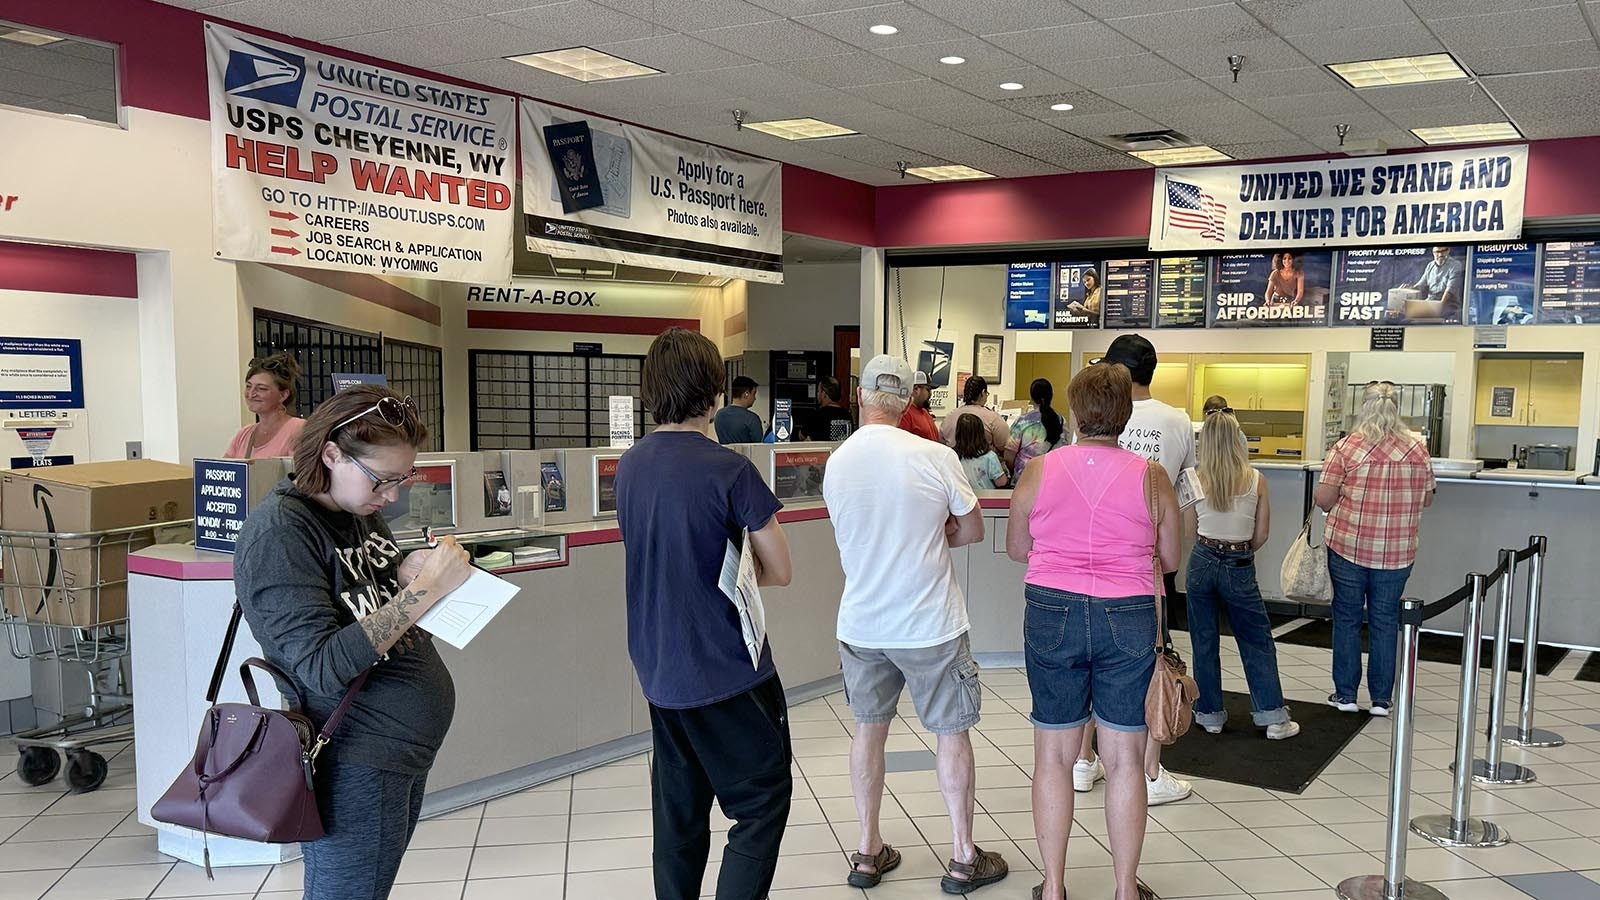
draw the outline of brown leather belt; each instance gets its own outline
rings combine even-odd
[[[1252,549],[1249,541],[1225,541],[1202,536],[1197,538],[1199,544],[1218,550],[1228,552],[1248,552]]]

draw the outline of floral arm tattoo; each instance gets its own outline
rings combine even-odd
[[[408,589],[404,590],[389,603],[360,620],[360,626],[372,644],[380,653],[396,642],[412,624],[408,617],[408,611],[428,595],[428,591]]]

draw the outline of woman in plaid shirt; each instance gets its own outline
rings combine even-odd
[[[1329,451],[1313,502],[1328,514],[1325,538],[1333,587],[1333,692],[1326,702],[1344,712],[1358,712],[1357,693],[1361,677],[1361,626],[1364,613],[1369,627],[1368,682],[1372,716],[1387,716],[1391,707],[1396,656],[1399,602],[1415,560],[1422,509],[1431,505],[1436,485],[1426,444],[1400,420],[1395,387],[1391,382],[1370,382],[1366,387],[1356,428]]]

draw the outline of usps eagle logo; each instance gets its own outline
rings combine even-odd
[[[258,100],[267,103],[294,108],[298,106],[306,72],[305,57],[251,41],[240,40],[230,49],[224,77],[225,90],[230,95]]]

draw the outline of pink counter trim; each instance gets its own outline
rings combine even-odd
[[[129,573],[187,581],[218,580],[231,580],[233,576],[233,558],[215,554],[206,554],[212,558],[188,560],[176,560],[138,554],[129,557],[128,566]]]

